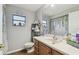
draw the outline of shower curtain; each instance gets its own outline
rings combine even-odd
[[[8,45],[7,34],[6,21],[6,5],[3,5],[3,27],[2,25],[3,29],[2,28],[3,32],[3,43],[5,47],[4,46],[3,54],[6,54],[8,50]]]

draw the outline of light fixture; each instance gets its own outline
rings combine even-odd
[[[52,7],[54,7],[54,4],[49,5]]]

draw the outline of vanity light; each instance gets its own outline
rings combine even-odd
[[[49,5],[52,7],[54,7],[54,4]]]

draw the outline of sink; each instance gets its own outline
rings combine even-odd
[[[63,39],[63,37],[61,36],[55,36],[55,38],[51,37],[50,38],[46,38],[47,40],[46,41],[51,44],[53,44],[60,43]]]
[[[41,39],[47,43],[52,44],[60,43],[62,41],[63,37],[61,36],[54,36],[58,39],[54,39],[53,36],[40,36],[40,40]]]

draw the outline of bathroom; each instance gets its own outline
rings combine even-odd
[[[76,48],[68,44],[67,45],[68,45],[65,50],[63,50],[64,46],[66,46],[66,42],[63,41],[65,37],[66,36],[70,33],[74,35],[77,33],[78,33],[79,27],[78,29],[79,16],[78,18],[79,12],[79,4],[1,4],[0,7],[2,9],[1,11],[3,12],[3,16],[2,19],[3,17],[2,24],[3,28],[2,29],[4,30],[1,30],[3,34],[2,40],[1,44],[2,42],[4,46],[2,53],[1,51],[1,54],[6,55],[66,55],[79,54],[78,52],[79,52],[78,48]],[[55,45],[55,41],[56,40],[59,39],[57,44],[57,41]],[[72,49],[71,51],[66,49],[68,49],[68,48]],[[46,48],[45,48],[40,45],[44,45]],[[23,19],[24,20],[19,20],[19,19]],[[75,26],[74,23],[74,22],[76,22]],[[75,18],[76,20],[76,21],[74,20]],[[61,43],[59,42],[60,40],[61,42]],[[54,41],[53,38],[55,39]],[[52,49],[53,47],[53,51]],[[44,50],[46,49],[46,51]],[[72,52],[73,51],[75,52]]]

